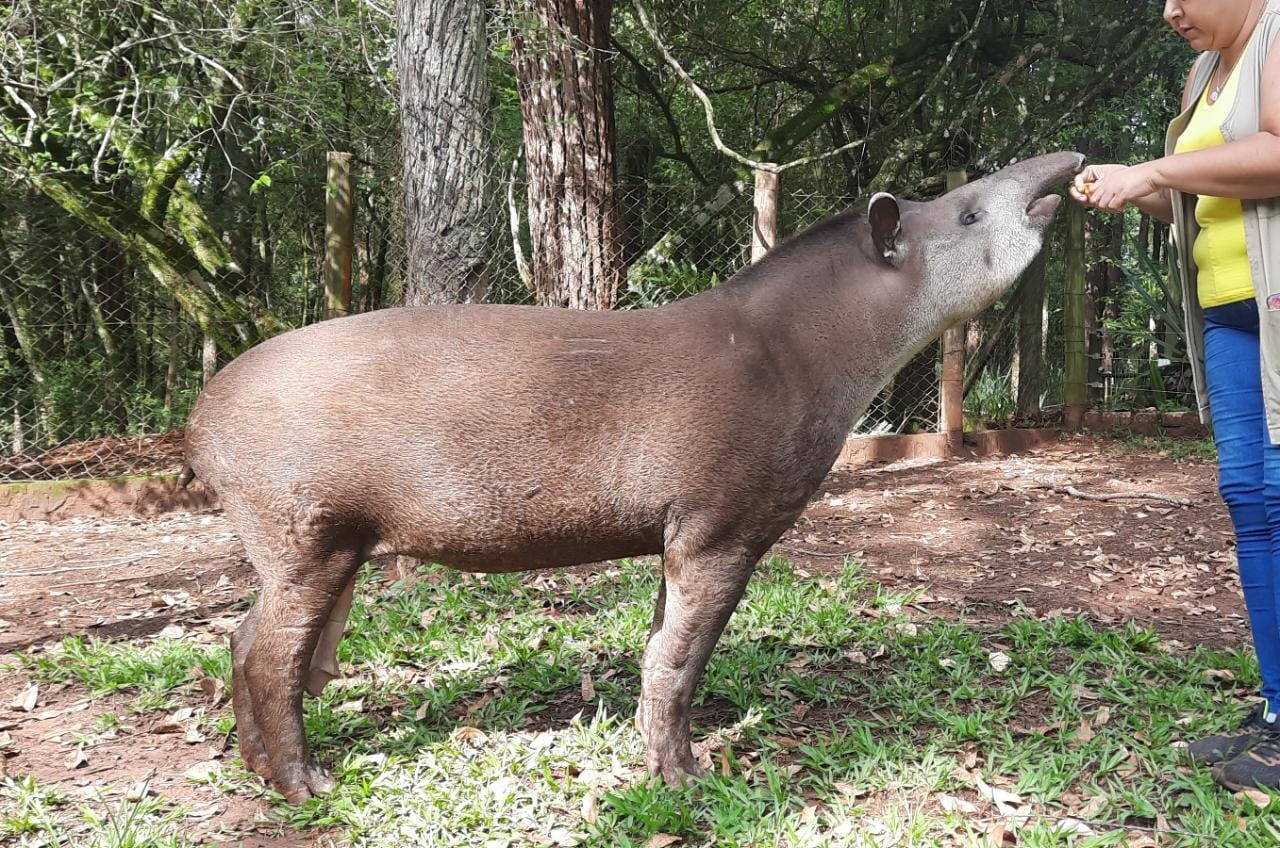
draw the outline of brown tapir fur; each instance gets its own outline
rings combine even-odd
[[[928,203],[909,203],[878,193],[865,213],[841,213],[794,237],[714,290],[660,308],[604,314],[508,305],[392,309],[320,323],[273,338],[232,361],[202,392],[186,428],[188,465],[218,494],[263,583],[260,598],[233,638],[233,704],[244,762],[296,803],[332,786],[327,774],[309,759],[300,710],[304,687],[315,693],[337,672],[334,660],[358,566],[375,555],[400,553],[470,571],[518,571],[662,553],[664,577],[643,661],[638,713],[649,771],[673,782],[700,771],[690,749],[689,710],[692,693],[757,561],[796,519],[832,465],[854,421],[897,369],[947,326],[983,310],[1009,286],[1040,250],[1059,198],[1041,196],[1079,170],[1080,155],[1060,152],[1014,165]]]

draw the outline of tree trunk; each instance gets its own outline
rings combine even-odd
[[[527,157],[529,216],[535,297],[540,304],[595,309],[612,308],[625,275],[622,230],[615,189],[616,178],[612,82],[608,60],[612,0],[505,0],[506,6],[521,28],[512,32],[514,61],[521,101],[524,145]]]
[[[488,118],[490,98],[486,64],[485,3],[481,0],[398,0],[396,60],[400,85],[406,248],[409,257],[405,304],[480,302],[487,292],[487,247],[496,216],[494,202],[495,164]]]
[[[131,360],[123,344],[129,337],[127,329],[132,321],[132,310],[128,308],[124,283],[127,270],[125,254],[115,242],[104,241],[97,257],[95,280],[91,285],[86,275],[81,277],[81,289],[95,331],[103,350],[106,366],[103,384],[104,396],[103,400],[104,408],[119,434],[127,431],[129,419],[124,399],[124,388],[127,384],[126,366]],[[123,328],[123,332],[116,332],[115,328]]]
[[[54,408],[49,397],[49,387],[47,377],[43,368],[41,355],[38,349],[36,336],[28,322],[26,305],[22,302],[20,293],[10,291],[4,278],[0,275],[0,307],[10,322],[22,356],[32,380],[32,390],[40,415],[40,427],[44,440],[51,445],[56,442],[56,435],[53,431]]]
[[[218,347],[214,338],[206,332],[202,340],[202,385],[207,385],[217,371]]]
[[[1043,369],[1046,320],[1046,249],[1042,250],[1025,273],[1022,296],[1019,302],[1019,320],[1016,359],[1015,390],[1018,416],[1028,416],[1039,412],[1043,386]]]
[[[172,319],[167,341],[168,348],[166,357],[167,361],[163,399],[163,407],[166,412],[172,412],[180,371],[183,365],[182,359],[187,343],[187,335],[185,331],[185,326],[181,322],[181,311],[175,300],[171,308]]]

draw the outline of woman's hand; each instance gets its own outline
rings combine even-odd
[[[1069,189],[1070,196],[1081,204],[1105,211],[1118,212],[1126,206],[1156,193],[1158,189],[1154,179],[1154,172],[1150,162],[1133,166],[1113,165],[1090,165],[1077,175]]]

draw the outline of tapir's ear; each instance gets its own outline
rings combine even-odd
[[[899,203],[892,194],[878,192],[869,201],[868,216],[874,248],[887,263],[896,267],[902,263],[903,247],[901,240],[901,225]]]

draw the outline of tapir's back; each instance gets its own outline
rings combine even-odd
[[[187,423],[188,462],[225,500],[265,498],[279,511],[280,499],[368,529],[378,550],[410,552],[479,567],[553,564],[660,550],[662,525],[675,493],[700,480],[700,469],[715,467],[732,476],[716,446],[758,466],[760,458],[734,434],[735,421],[754,414],[742,406],[742,380],[777,385],[760,361],[760,344],[730,310],[683,304],[678,308],[611,313],[496,306],[393,309],[318,324],[269,340],[232,362],[206,388]],[[691,443],[695,423],[714,420],[717,436]],[[778,404],[759,396],[763,414],[778,415]]]

